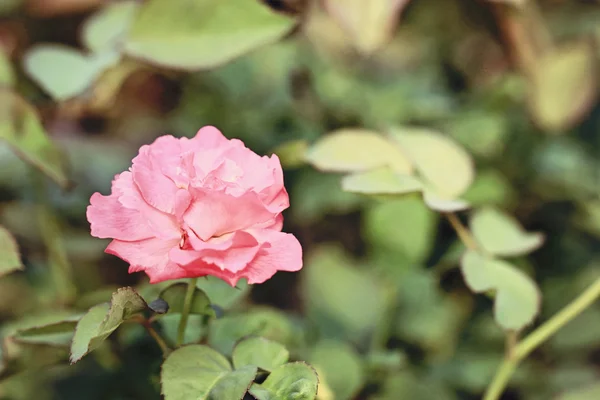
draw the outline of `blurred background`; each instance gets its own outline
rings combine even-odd
[[[240,138],[257,153],[280,155],[292,206],[285,213],[285,231],[295,234],[304,246],[305,268],[297,274],[281,273],[260,286],[231,289],[212,279],[199,283],[225,311],[226,318],[210,327],[208,343],[226,354],[238,337],[255,330],[290,346],[294,358],[310,362],[320,373],[319,399],[438,400],[479,400],[503,356],[504,334],[493,320],[492,299],[469,292],[456,266],[462,247],[448,223],[414,197],[373,199],[341,191],[339,175],[320,173],[303,162],[305,148],[328,132],[348,126],[378,130],[399,124],[437,128],[464,146],[477,162],[477,179],[465,197],[475,205],[495,205],[513,215],[528,229],[546,233],[546,244],[529,257],[514,261],[537,281],[543,294],[540,322],[546,319],[579,294],[600,272],[600,107],[598,101],[600,2],[596,0],[160,0],[136,1],[65,0],[1,0],[0,5],[0,224],[15,235],[26,270],[0,277],[0,398],[4,400],[159,399],[160,351],[138,326],[123,327],[108,344],[73,367],[68,365],[64,338],[17,345],[9,340],[13,331],[108,300],[113,289],[132,284],[150,301],[160,291],[141,274],[128,275],[126,263],[103,252],[107,242],[90,236],[85,210],[92,192],[109,193],[113,176],[128,168],[139,147],[164,134],[192,137],[202,125],[216,125],[226,136]],[[528,358],[519,369],[502,400],[541,400],[552,399],[593,400],[600,395],[577,395],[577,390],[600,380],[600,304],[595,304]],[[166,317],[159,328],[172,340],[177,326]]]

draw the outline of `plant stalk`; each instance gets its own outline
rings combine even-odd
[[[178,335],[176,345],[176,347],[180,347],[183,344],[189,315],[198,278],[191,278],[188,282],[187,290],[185,296],[183,308],[178,328]]]

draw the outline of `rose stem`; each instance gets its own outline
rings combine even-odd
[[[198,278],[191,278],[188,282],[188,284],[183,306],[181,317],[178,328],[178,335],[176,344],[176,348],[182,345],[184,340],[189,314],[191,307],[193,299],[194,292],[196,288],[196,285]]]

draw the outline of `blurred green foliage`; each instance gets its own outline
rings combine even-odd
[[[199,279],[198,286],[224,315],[203,326],[207,303],[201,301],[189,324],[184,343],[203,342],[178,349],[180,359],[195,362],[188,352],[211,353],[211,368],[221,380],[208,388],[199,383],[194,393],[249,393],[259,399],[287,392],[289,371],[304,379],[304,393],[312,393],[315,370],[319,377],[318,399],[441,400],[479,400],[503,356],[504,333],[493,317],[506,327],[523,322],[502,314],[503,309],[519,310],[521,319],[539,325],[580,293],[600,274],[600,111],[598,100],[600,9],[599,1],[337,0],[158,0],[132,1],[10,0],[0,5],[0,400],[160,399],[160,350],[140,325],[126,323],[124,315],[105,304],[83,340],[83,354],[94,340],[120,324],[116,333],[75,366],[67,365],[74,321],[93,306],[109,301],[118,287],[136,287],[128,294],[141,301],[154,301],[169,284],[149,285],[141,274],[128,275],[124,262],[102,252],[108,241],[92,238],[84,214],[92,192],[108,193],[113,176],[126,169],[140,146],[163,134],[192,137],[202,125],[216,125],[226,136],[240,138],[257,153],[280,155],[291,200],[284,229],[300,238],[305,254],[305,268],[297,274],[280,273],[263,285],[232,288],[215,279]],[[525,361],[514,376],[503,399],[546,400],[597,400],[600,375],[600,307],[596,302]],[[464,247],[438,211],[457,205],[436,198],[424,204],[419,195],[390,196],[415,190],[415,180],[398,181],[394,174],[411,168],[377,135],[376,154],[365,151],[372,143],[335,142],[334,133],[388,131],[390,126],[412,157],[433,161],[419,166],[424,176],[477,207],[490,205],[470,216],[470,227],[482,246],[501,259],[486,267],[503,275],[506,285],[462,278],[459,262]],[[239,340],[249,335],[263,336],[269,357],[259,362],[273,368],[266,381],[252,384],[253,368]],[[156,317],[156,327],[170,345],[176,342],[178,315]],[[169,365],[167,375],[192,374],[203,365]],[[305,163],[316,159],[348,175],[324,174]],[[443,141],[410,136],[411,132],[443,132]],[[107,329],[96,330],[108,311],[113,316]],[[164,391],[181,394],[175,379]],[[470,177],[467,156],[473,159],[476,173]],[[372,198],[342,190],[383,194]],[[518,286],[517,298],[501,294]],[[502,241],[520,234],[517,244]],[[378,163],[357,165],[375,156]],[[488,296],[490,287],[497,290],[495,299]],[[357,170],[344,169],[349,161]]]

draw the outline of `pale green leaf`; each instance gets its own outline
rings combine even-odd
[[[0,277],[15,271],[22,270],[24,269],[16,242],[10,232],[0,225]]]
[[[597,72],[595,51],[591,43],[586,41],[568,45],[547,54],[538,61],[537,66],[534,70],[529,102],[531,111],[535,120],[541,127],[550,131],[563,131],[581,121],[594,105],[597,97]]]
[[[470,204],[466,201],[462,199],[452,199],[440,196],[438,193],[430,189],[425,189],[423,192],[423,199],[426,205],[433,210],[441,212],[452,212],[461,211],[469,208]]]
[[[147,308],[145,301],[140,297],[134,289],[127,287],[120,289],[113,294],[110,303],[105,303],[92,307],[78,322],[71,347],[71,363],[75,363],[88,353],[94,350],[120,326],[124,322]]]
[[[113,3],[109,3],[98,12],[91,16],[85,23],[83,27],[82,39],[87,48],[92,51],[96,52],[108,49],[114,49],[124,42],[127,33],[139,8],[139,2],[132,0],[126,0]]]
[[[516,220],[494,208],[490,207],[484,207],[476,211],[471,220],[470,227],[475,238],[485,251],[493,255],[500,256],[513,256],[524,255],[540,247],[545,239],[543,233],[529,233],[524,230]]]
[[[404,194],[422,190],[422,183],[415,177],[408,175],[395,173],[390,167],[385,166],[364,172],[357,172],[342,178],[342,189],[349,192],[367,194]]]
[[[352,42],[357,49],[365,54],[369,54],[379,49],[392,37],[395,24],[403,7],[408,3],[408,0],[379,0],[375,1],[355,0],[326,0],[325,5],[327,9],[335,19],[338,24],[350,37]]]
[[[318,343],[313,349],[309,359],[312,366],[318,371],[321,384],[325,383],[335,394],[335,399],[344,400],[352,399],[362,387],[365,379],[361,359],[355,350],[349,345],[345,343],[331,340],[325,340]]]
[[[235,347],[233,351],[232,358],[234,367],[238,369],[245,366],[252,365],[256,366],[261,369],[271,372],[276,368],[286,363],[289,358],[289,352],[283,345],[277,342],[266,339],[262,337],[250,337],[239,342]]]
[[[149,0],[143,4],[130,31],[125,51],[129,54],[163,66],[193,70],[217,67],[264,45],[274,42],[289,32],[296,23],[294,19],[274,12],[266,5],[258,1],[238,0],[219,1],[205,0]]]
[[[161,291],[159,298],[167,302],[169,306],[168,312],[171,314],[176,313],[181,313],[183,309],[185,299],[187,290],[187,283],[180,282],[169,286]],[[214,316],[215,315],[214,311],[210,305],[210,301],[206,294],[201,289],[195,288],[192,300],[190,311],[191,314],[198,314],[210,316]]]
[[[63,187],[68,185],[64,162],[64,157],[49,139],[33,107],[15,93],[0,89],[0,140],[5,140],[11,148],[18,156],[39,169]]]
[[[449,137],[432,130],[421,128],[400,128],[391,129],[391,137],[399,144],[403,151],[415,166],[420,175],[443,197],[454,199],[464,193],[473,182],[475,173],[473,162],[469,154]]]
[[[429,253],[434,239],[437,215],[424,205],[419,197],[404,197],[399,199],[384,201],[366,210],[364,222],[366,239],[372,244],[381,246],[386,249],[399,252],[406,256],[410,262],[417,263],[424,262]]]
[[[63,101],[74,97],[82,93],[92,85],[95,80],[99,77],[103,70],[116,63],[118,56],[112,53],[102,53],[95,55],[86,55],[72,48],[63,45],[51,44],[40,44],[32,48],[26,53],[23,61],[25,72],[39,85],[56,100]]]
[[[341,129],[328,134],[315,143],[308,151],[306,155],[306,160],[316,168],[324,171],[339,172],[354,172],[365,171],[376,167],[389,166],[396,172],[409,175],[412,171],[412,167],[405,155],[384,136],[376,132],[363,129]]]
[[[539,291],[534,281],[510,263],[500,260],[486,257],[474,251],[468,250],[461,260],[461,269],[467,285],[476,293],[495,291],[494,315],[497,322],[506,330],[520,330],[532,322],[539,311],[541,298]]]
[[[43,325],[36,326],[18,330],[14,335],[15,340],[21,343],[36,344],[43,344],[65,346],[70,346],[78,320],[81,318],[81,315],[76,315],[64,320]]]
[[[318,385],[319,383],[317,373],[310,365],[300,362],[286,364],[274,370],[262,384],[253,384],[248,392],[258,400],[287,400],[291,399],[298,400],[313,400],[316,398]]]
[[[280,145],[276,147],[273,151],[279,158],[283,168],[296,168],[300,167],[305,164],[305,154],[308,148],[308,142],[305,140],[291,140]]]
[[[163,364],[161,374],[162,392],[166,400],[184,400],[195,399],[199,400],[242,399],[255,378],[257,370],[255,366],[248,366],[240,370],[233,371],[229,362],[224,356],[207,346],[201,345],[187,345],[172,352]]]

